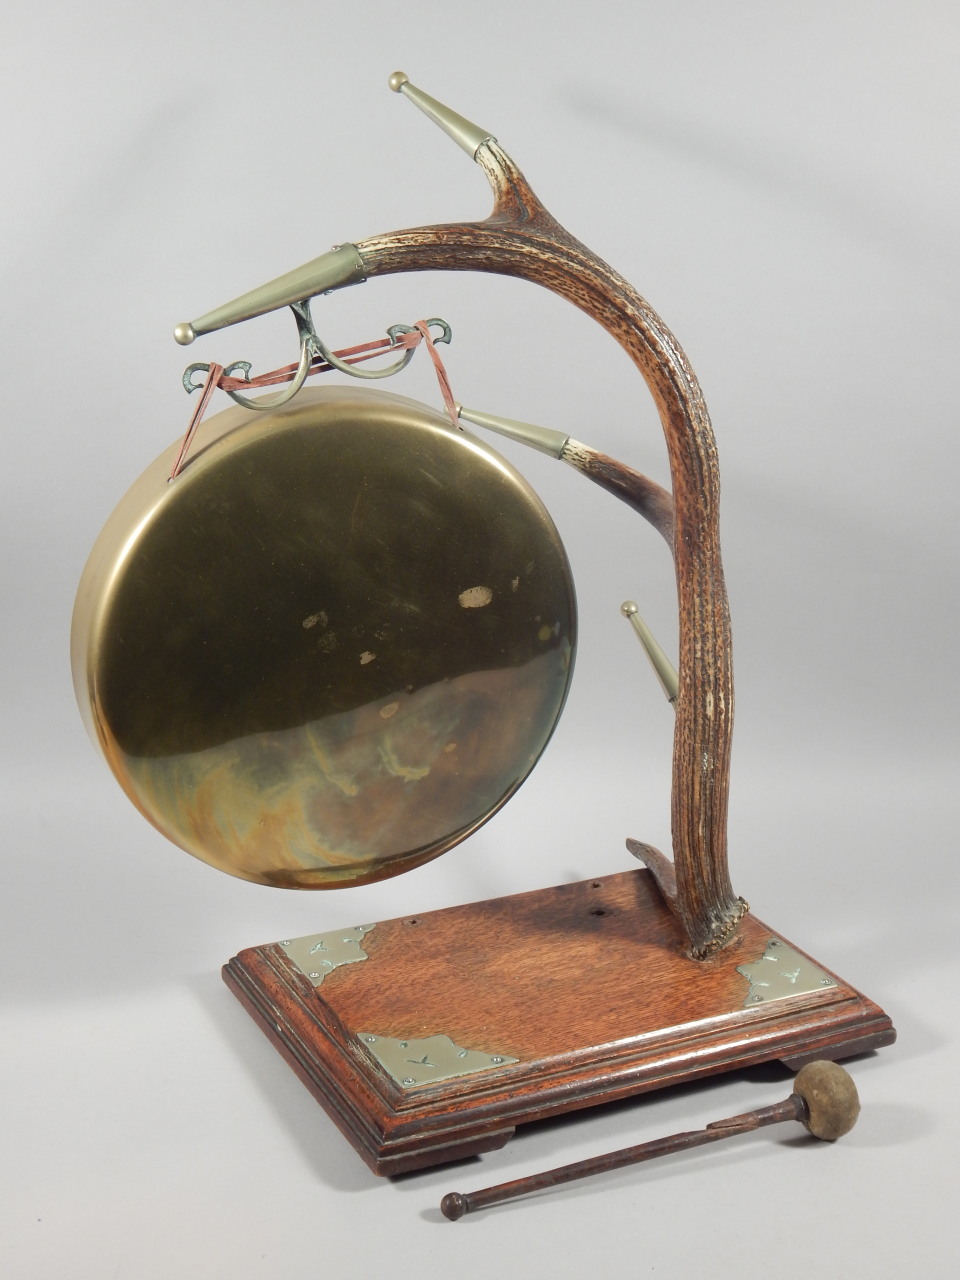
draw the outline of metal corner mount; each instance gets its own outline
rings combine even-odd
[[[781,939],[771,938],[767,943],[764,955],[755,963],[737,966],[737,972],[748,979],[750,987],[744,1003],[745,1008],[836,987],[840,985],[824,971]]]
[[[438,1034],[424,1038],[397,1039],[367,1032],[358,1033],[359,1042],[396,1082],[404,1088],[446,1080],[517,1063],[520,1059],[503,1054],[495,1054],[462,1048],[446,1035]]]
[[[278,943],[290,960],[310,981],[315,988],[321,985],[325,977],[341,966],[365,960],[369,957],[360,945],[365,936],[376,927],[371,924],[293,939],[284,940]]]

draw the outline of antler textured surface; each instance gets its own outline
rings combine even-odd
[[[733,894],[727,866],[727,805],[733,710],[730,621],[719,543],[719,478],[715,440],[696,377],[670,330],[631,285],[577,240],[545,210],[513,162],[492,139],[480,146],[475,158],[488,175],[494,194],[494,211],[486,221],[421,227],[374,237],[357,244],[366,276],[425,270],[481,271],[526,279],[564,297],[596,320],[629,353],[655,398],[666,438],[672,477],[674,509],[673,546],[680,610],[679,690],[673,762],[672,826],[677,889],[675,907],[696,958],[703,958],[730,942],[747,905]]]

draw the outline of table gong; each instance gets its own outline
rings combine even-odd
[[[175,330],[180,343],[289,305],[300,337],[300,362],[281,373],[291,386],[260,399],[249,393],[282,377],[250,379],[250,365],[191,365],[185,380],[206,373],[203,404],[217,385],[238,401],[150,466],[113,513],[92,552],[79,589],[71,641],[75,683],[85,723],[130,799],[169,840],[221,870],[264,885],[328,889],[380,880],[436,858],[492,817],[532,771],[562,713],[576,649],[576,603],[569,565],[552,519],[523,477],[468,426],[495,430],[562,460],[628,503],[662,535],[674,558],[679,604],[679,664],[675,672],[630,605],[624,605],[675,706],[671,858],[634,839],[627,847],[645,866],[578,883],[251,947],[224,966],[225,981],[375,1173],[392,1175],[501,1147],[520,1124],[758,1062],[842,1058],[894,1042],[894,1026],[880,1007],[755,917],[730,884],[726,829],[733,695],[730,625],[718,534],[719,477],[715,441],[698,383],[676,339],[633,287],[555,222],[496,140],[395,73],[390,82],[475,159],[491,182],[495,209],[486,221],[412,228],[345,245]],[[330,368],[368,380],[399,372],[422,342],[433,356],[450,331],[441,320],[393,326],[386,341],[344,354],[323,345],[309,307],[319,295],[383,275],[426,270],[480,271],[518,277],[546,287],[592,316],[628,353],[654,397],[667,442],[673,492],[567,435],[447,404],[447,415],[394,394],[351,384],[300,390],[309,374]],[[378,352],[393,361],[386,369],[359,364]]]

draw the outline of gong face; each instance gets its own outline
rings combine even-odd
[[[125,497],[98,540],[83,576],[73,621],[74,680],[84,717],[123,788],[144,814],[175,844],[223,871],[267,885],[318,888],[363,883],[409,869],[447,850],[495,813],[529,773],[553,731],[568,689],[575,641],[575,604],[568,564],[554,526],[538,498],[504,459],[421,404],[381,392],[339,387],[305,391],[283,409],[261,413],[230,409],[201,428],[201,445],[175,481],[167,483],[175,447],[154,463]]]

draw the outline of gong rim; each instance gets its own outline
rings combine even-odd
[[[173,843],[220,870],[264,885],[321,888],[367,883],[400,873],[445,853],[493,816],[528,777],[554,731],[569,689],[576,644],[576,603],[567,556],[548,512],[522,476],[489,446],[414,400],[367,388],[326,387],[302,392],[291,404],[269,412],[229,409],[204,426],[201,443],[174,482],[167,482],[177,445],[164,452],[132,486],[104,527],[83,573],[74,614],[72,652],[76,694],[88,729],[132,803]]]

